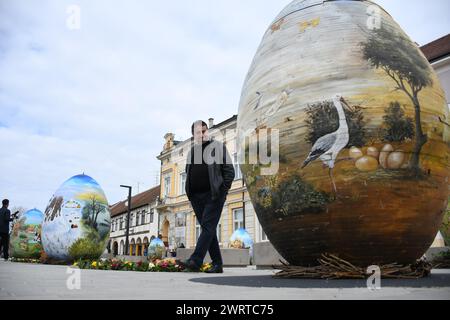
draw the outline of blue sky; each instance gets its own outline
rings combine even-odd
[[[52,1],[0,0],[0,144],[2,151],[0,159],[0,198],[9,198],[12,206],[36,207],[43,211],[51,196],[64,181],[74,175],[84,172],[99,182],[111,204],[126,197],[127,190],[120,188],[119,184],[129,184],[142,191],[155,184],[160,162],[155,157],[162,151],[164,133],[173,132],[179,141],[190,137],[190,124],[195,120],[213,118],[219,122],[237,113],[241,87],[254,54],[265,31],[273,19],[289,1],[258,0],[139,1],[88,0]],[[416,42],[424,44],[449,33],[450,25],[447,15],[450,10],[450,2],[446,0],[423,1],[419,0],[379,0],[381,4]],[[73,31],[67,28],[67,6],[77,3],[81,10],[81,28]]]

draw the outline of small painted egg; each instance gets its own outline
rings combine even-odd
[[[404,162],[405,158],[405,153],[402,151],[397,151],[389,154],[387,161],[387,167],[390,169],[400,169],[402,166]]]
[[[363,156],[363,152],[358,148],[356,147],[352,147],[349,151],[349,155],[352,159],[356,160],[362,157]]]
[[[380,153],[376,147],[369,147],[367,150],[367,155],[373,157],[377,159],[379,158]]]
[[[376,158],[369,156],[364,156],[357,160],[357,161],[355,165],[356,166],[358,170],[366,172],[375,171],[378,167],[378,162]]]
[[[380,153],[379,160],[380,165],[385,169],[389,168],[388,167],[387,160],[390,153],[394,151],[394,149],[392,145],[388,144],[386,144],[382,149]]]

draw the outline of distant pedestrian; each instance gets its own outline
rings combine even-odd
[[[9,232],[10,222],[16,218],[18,211],[12,215],[8,208],[9,204],[9,199],[4,199],[2,202],[2,206],[0,210],[0,249],[3,253],[4,260],[8,262],[9,256]]]

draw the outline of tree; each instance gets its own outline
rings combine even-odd
[[[421,105],[419,99],[419,94],[421,90],[433,84],[430,74],[431,72],[428,62],[424,59],[416,45],[409,40],[404,36],[393,30],[391,31],[384,28],[380,28],[374,30],[366,43],[361,43],[364,58],[369,61],[370,65],[375,68],[383,70],[395,83],[395,89],[404,92],[412,102],[415,109],[415,144],[410,164],[410,168],[418,172],[420,168],[419,159],[423,145],[427,143],[428,139],[427,135],[423,133],[421,121]]]
[[[99,214],[105,210],[105,205],[97,200],[96,196],[92,196],[87,204],[83,209],[83,219],[87,220],[87,224],[97,230],[97,221]]]
[[[339,115],[332,101],[324,101],[315,104],[309,105],[306,111],[307,115],[306,123],[308,128],[307,142],[313,145],[320,138],[339,129]],[[366,132],[364,128],[365,124],[362,107],[358,106],[348,106],[344,109],[349,129],[350,140],[346,148],[349,148],[353,146],[358,147],[364,146],[366,142]]]
[[[386,126],[384,137],[384,141],[395,142],[401,142],[414,137],[414,126],[413,121],[410,117],[406,117],[404,111],[398,102],[391,102],[389,107],[385,109],[386,114],[383,118]]]

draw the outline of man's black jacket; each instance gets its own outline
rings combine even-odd
[[[5,207],[1,207],[0,210],[0,233],[9,233],[9,224],[11,220],[12,222],[10,211]]]
[[[210,159],[221,159],[208,165],[209,180],[210,182],[212,199],[215,200],[223,193],[227,194],[234,180],[235,172],[233,164],[225,145],[219,141],[211,140],[210,144],[205,149],[211,157]],[[185,188],[186,194],[189,200],[191,199],[190,185],[191,181],[190,176],[190,169],[193,162],[191,164],[194,145],[192,146],[187,156],[186,169],[186,181]],[[208,161],[209,163],[213,161]]]

